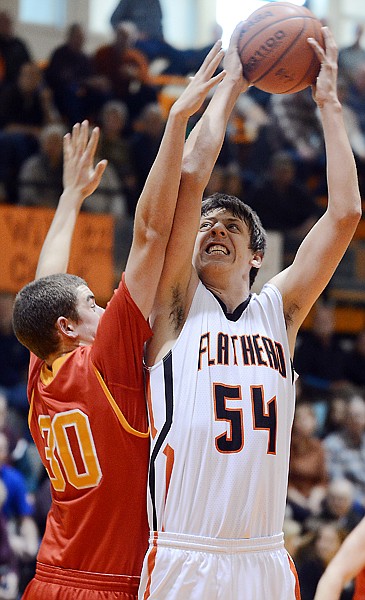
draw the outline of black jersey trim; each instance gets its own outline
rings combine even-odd
[[[166,420],[158,436],[150,458],[149,479],[149,489],[152,503],[153,519],[153,531],[157,530],[156,492],[155,485],[155,462],[158,454],[165,440],[172,425],[173,415],[173,380],[172,357],[172,351],[170,350],[163,360],[164,381],[165,387],[165,408]]]
[[[247,299],[237,306],[235,310],[232,313],[228,312],[227,308],[223,301],[217,296],[213,294],[219,303],[227,319],[231,321],[237,321],[241,316],[251,300],[252,294],[249,295]]]

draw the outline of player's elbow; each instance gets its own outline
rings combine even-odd
[[[341,216],[340,219],[341,223],[345,226],[347,225],[351,227],[352,226],[356,227],[361,219],[362,215],[361,201],[348,207]]]
[[[192,193],[203,193],[203,192],[209,181],[210,173],[211,172],[207,173],[205,168],[197,161],[188,160],[184,160],[182,166],[181,181],[184,185],[188,186]]]
[[[139,224],[139,228],[134,230],[134,238],[139,247],[143,248],[149,252],[164,252],[166,248],[171,230],[171,223],[170,225],[162,218],[150,222],[144,227]]]
[[[352,190],[349,185],[346,198],[342,194],[337,196],[330,193],[328,200],[329,200],[327,209],[332,216],[333,219],[341,226],[353,226],[357,226],[362,216],[362,203],[359,191],[358,189]]]
[[[362,216],[361,206],[354,206],[356,205],[343,209],[337,210],[335,215],[336,227],[338,229],[342,236],[346,233],[351,236],[355,233]]]

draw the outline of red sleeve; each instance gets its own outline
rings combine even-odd
[[[114,395],[113,388],[122,386],[131,389],[141,389],[143,385],[143,352],[145,342],[151,337],[152,333],[150,326],[133,300],[127,288],[123,275],[122,280],[106,308],[105,312],[101,318],[91,353],[91,359],[102,375],[110,390]]]

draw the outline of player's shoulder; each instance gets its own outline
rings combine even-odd
[[[252,301],[263,301],[268,300],[278,302],[282,307],[283,301],[281,292],[279,288],[273,281],[268,281],[270,282],[265,283],[261,289],[261,290],[257,292],[252,294]]]

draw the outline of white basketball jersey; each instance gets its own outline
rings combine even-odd
[[[295,400],[294,383],[280,292],[273,286],[267,283],[259,295],[253,294],[247,307],[236,322],[227,319],[218,300],[199,282],[187,320],[174,346],[164,359],[148,370],[148,393],[151,434],[151,455],[149,481],[149,517],[151,530],[223,538],[255,538],[274,535],[282,531],[286,500],[290,439]]]

